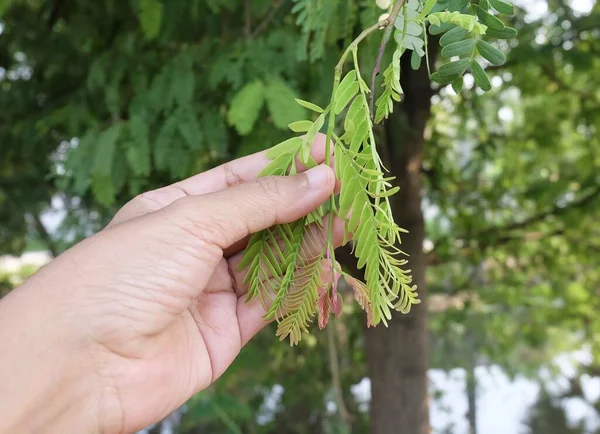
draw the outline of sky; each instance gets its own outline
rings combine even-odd
[[[522,377],[512,380],[497,366],[478,367],[475,372],[478,382],[477,417],[478,432],[482,434],[525,434],[529,431],[523,423],[531,407],[537,400],[540,391],[538,383]],[[466,392],[466,372],[461,369],[455,369],[448,372],[437,370],[429,370],[431,390],[441,392],[441,399],[431,402],[430,417],[433,434],[438,434],[452,424],[452,434],[469,434],[466,416],[468,407]],[[547,380],[549,392],[556,396],[568,388],[568,380],[575,372],[574,364],[588,362],[592,359],[589,351],[581,351],[570,355],[563,354],[553,361],[562,373],[553,379],[547,369],[541,370],[539,375]],[[600,427],[600,419],[594,409],[586,402],[580,399],[566,399],[562,403],[570,423],[576,424],[583,420],[590,432]],[[600,398],[600,379],[585,378],[582,385],[586,398],[592,402]],[[360,402],[368,402],[370,398],[370,381],[366,378],[354,388],[353,392]]]
[[[536,383],[524,378],[518,378],[512,382],[498,367],[478,367],[476,374],[480,386],[478,401],[478,428],[482,434],[515,434],[526,433],[522,423],[531,405],[536,401],[540,389]],[[453,434],[467,434],[468,430],[466,418],[467,404],[465,389],[465,372],[459,368],[446,373],[442,371],[430,370],[431,387],[443,393],[441,400],[432,403],[431,418],[434,433],[438,433],[450,424],[454,425]],[[576,423],[581,420],[585,420],[589,429],[600,428],[600,421],[596,413],[583,400],[571,399],[564,402],[571,423]],[[551,382],[551,391],[558,392],[565,386],[567,377],[573,372],[573,359],[580,362],[591,356],[586,351],[572,355],[563,355],[556,360],[562,371],[563,375]],[[540,0],[515,0],[514,3],[526,11],[530,20],[538,19],[549,13],[546,1]],[[600,379],[585,379],[582,385],[588,399],[593,400],[600,398]],[[55,201],[53,210],[44,215],[44,222],[51,230],[55,228],[62,217],[61,204]],[[589,12],[596,0],[571,0],[570,3],[576,13],[585,14]],[[370,395],[369,379],[364,379],[354,390],[355,394],[363,400],[368,400]],[[0,22],[0,35],[3,26]]]

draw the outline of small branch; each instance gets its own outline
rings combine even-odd
[[[282,0],[275,0],[272,8],[268,12],[263,19],[259,24],[254,30],[251,35],[251,38],[254,38],[260,34],[269,24],[275,17],[278,11],[285,2]]]
[[[335,395],[336,403],[341,420],[348,432],[351,432],[352,415],[348,411],[344,401],[341,380],[340,369],[335,338],[335,332],[331,323],[326,329],[327,331],[328,344],[330,369],[332,378],[332,385]]]
[[[335,70],[341,74],[343,70],[343,66],[348,57],[352,52],[353,50],[357,48],[360,43],[370,35],[376,31],[384,29],[388,27],[392,21],[390,20],[391,16],[390,17],[379,22],[373,25],[362,32],[346,49],[337,65],[336,64]]]
[[[570,211],[575,208],[583,207],[600,196],[600,186],[582,197],[572,201],[564,206],[555,205],[546,211],[533,215],[528,218],[518,222],[514,222],[505,226],[492,227],[479,231],[475,236],[477,237],[493,235],[524,228],[544,220],[549,217],[562,215]]]
[[[252,16],[251,1],[249,0],[245,0],[244,3],[245,25],[244,30],[244,34],[246,38],[250,38],[252,34]]]
[[[381,70],[381,63],[388,43],[392,35],[395,23],[400,11],[406,0],[398,0],[391,12],[389,18],[388,17],[389,22],[386,28],[381,45],[380,46],[376,63],[372,76],[370,102],[370,108],[371,116],[374,117],[374,107],[375,89],[376,79]]]
[[[557,228],[549,232],[535,232],[531,231],[523,233],[511,234],[512,231],[524,230],[551,217],[559,217],[576,209],[582,208],[593,202],[600,197],[600,187],[597,187],[589,193],[563,206],[555,205],[545,211],[533,215],[525,219],[502,226],[494,226],[483,229],[471,234],[465,234],[462,236],[442,239],[436,244],[436,248],[427,254],[429,266],[442,265],[445,261],[439,257],[438,252],[440,246],[447,245],[452,239],[473,240],[477,241],[481,249],[491,246],[500,246],[515,240],[528,241],[534,241],[546,237],[559,235],[563,235],[565,231],[563,228]]]
[[[46,245],[53,258],[57,257],[59,253],[56,244],[46,229],[44,225],[39,216],[35,213],[31,213],[31,217],[34,224],[36,230],[41,239]]]

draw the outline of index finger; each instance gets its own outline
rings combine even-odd
[[[237,159],[174,184],[149,192],[140,195],[125,205],[116,215],[109,226],[113,226],[163,208],[184,197],[204,195],[221,191],[233,186],[255,181],[264,168],[272,161],[266,157],[266,150],[248,156]],[[326,161],[326,135],[319,133],[313,143],[311,150],[311,156],[318,165]],[[298,164],[300,172],[305,169]]]
[[[201,195],[220,191],[230,187],[248,182],[255,181],[262,170],[272,161],[266,157],[267,150],[237,159],[174,184],[173,187],[181,188],[189,195]],[[311,150],[311,155],[318,165],[325,161],[326,143],[326,136],[320,132],[316,137]]]

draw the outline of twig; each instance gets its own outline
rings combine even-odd
[[[401,7],[404,4],[405,0],[400,0],[394,7],[389,17],[379,22],[364,30],[346,49],[337,65],[336,64],[335,70],[341,74],[344,64],[348,57],[358,46],[361,42],[371,34],[378,30],[387,29],[386,34],[389,29],[390,36],[393,28],[393,25]],[[388,41],[390,37],[388,35]]]
[[[250,38],[252,33],[252,16],[251,1],[249,0],[245,0],[244,5],[245,24],[244,29],[244,34],[246,38]]]
[[[41,219],[37,213],[31,213],[30,215],[32,220],[34,224],[35,229],[38,233],[41,239],[45,244],[53,258],[57,257],[59,254],[58,248],[56,244],[45,227]]]
[[[336,402],[341,420],[345,427],[350,432],[352,420],[352,416],[347,409],[344,401],[341,380],[340,369],[335,338],[335,332],[331,323],[326,329],[327,333],[329,354],[329,360],[332,379],[332,385],[335,394]]]
[[[278,11],[285,2],[281,0],[275,0],[272,8],[268,12],[258,26],[256,27],[251,35],[251,38],[258,36],[268,25],[275,17]]]
[[[371,116],[374,117],[374,105],[375,91],[376,77],[380,74],[383,56],[394,29],[394,25],[402,7],[403,7],[405,0],[399,0],[394,6],[388,18],[389,22],[386,27],[382,42],[380,46],[378,55],[375,67],[373,71],[372,77],[370,101],[370,106]]]
[[[540,235],[534,232],[528,232],[524,234],[510,234],[510,232],[521,229],[525,229],[550,217],[559,217],[575,209],[584,207],[593,202],[600,197],[600,187],[597,187],[586,195],[563,206],[555,205],[545,211],[533,215],[523,220],[514,222],[503,226],[494,226],[483,229],[471,234],[467,233],[463,235],[439,240],[434,249],[428,255],[428,264],[432,266],[444,264],[444,258],[440,258],[437,253],[441,246],[447,246],[451,240],[473,240],[477,241],[481,248],[492,246],[497,246],[505,244],[515,240],[529,241],[551,236],[564,234],[564,229],[559,228],[547,233]]]

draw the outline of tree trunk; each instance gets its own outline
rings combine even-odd
[[[477,381],[475,373],[475,364],[472,364],[467,371],[466,385],[467,389],[468,404],[468,408],[467,417],[469,424],[469,434],[477,434]]]
[[[389,324],[389,328],[381,327],[370,329],[366,332],[368,367],[372,385],[371,422],[372,434],[429,434],[428,407],[428,377],[427,301],[425,281],[426,257],[423,251],[424,231],[424,220],[421,206],[422,196],[421,164],[423,156],[425,126],[430,116],[430,102],[432,93],[426,68],[414,72],[410,67],[410,58],[402,58],[402,84],[405,91],[405,99],[385,125],[384,139],[390,160],[388,166],[401,189],[393,204],[396,222],[410,232],[403,236],[401,249],[410,255],[410,268],[422,302],[407,315],[397,313]]]

